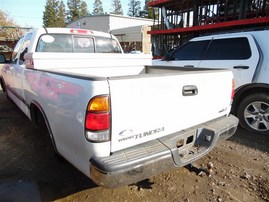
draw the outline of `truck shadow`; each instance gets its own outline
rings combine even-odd
[[[251,132],[244,129],[239,126],[236,132],[232,137],[228,139],[228,141],[232,141],[239,144],[252,148],[259,150],[263,152],[269,152],[269,148],[268,144],[269,140],[269,135],[263,135]]]
[[[0,201],[51,201],[65,197],[86,189],[91,189],[97,186],[91,180],[81,173],[64,159],[57,156],[53,153],[53,149],[49,137],[44,135],[44,132],[33,126],[30,121],[17,107],[14,103],[7,101],[4,95],[0,88],[0,152],[1,156],[0,161]],[[36,193],[34,198],[33,193]]]

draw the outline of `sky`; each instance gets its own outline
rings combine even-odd
[[[42,27],[43,25],[43,20],[42,18],[46,3],[46,0],[0,0],[0,9],[8,14],[10,18],[12,18],[19,26],[24,27]],[[110,0],[102,0],[103,7],[105,12],[109,13],[112,1]],[[128,4],[130,0],[120,0],[123,8],[124,15],[127,15],[128,5]],[[83,0],[87,3],[89,12],[90,11],[91,13],[93,9],[93,4],[95,0]],[[145,0],[141,0],[141,9],[142,7],[143,9]],[[67,11],[67,0],[63,0]]]

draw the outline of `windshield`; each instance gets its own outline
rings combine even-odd
[[[121,48],[119,44],[116,40],[112,38],[85,36],[80,35],[60,34],[46,34],[41,36],[38,42],[36,50],[38,52],[48,52],[79,53],[121,53]]]

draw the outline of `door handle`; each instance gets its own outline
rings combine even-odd
[[[198,94],[198,88],[194,85],[185,85],[187,86],[183,86],[182,93],[183,96],[193,96]]]
[[[232,68],[237,69],[249,69],[249,66],[235,66]]]

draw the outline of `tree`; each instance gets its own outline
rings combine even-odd
[[[19,33],[20,30],[16,29],[14,29],[14,27],[18,27],[17,23],[5,12],[1,10],[0,11],[0,25],[2,28],[0,30],[0,36],[3,37],[7,37],[14,38],[18,37],[23,33]]]
[[[81,16],[86,16],[90,13],[89,12],[87,8],[87,5],[85,1],[82,1],[81,6]]]
[[[1,10],[0,11],[0,26],[17,26],[17,25],[13,19],[9,17],[9,15],[5,12]]]
[[[43,25],[46,27],[65,27],[65,6],[63,2],[64,1],[54,0],[47,0],[45,7],[45,11],[43,13]]]
[[[121,2],[120,0],[112,0],[111,8],[111,12],[110,13],[119,15],[123,15],[123,11],[122,7]]]
[[[67,16],[67,22],[69,23],[78,19],[81,17],[88,15],[87,4],[82,0],[68,0],[67,3],[68,7]]]
[[[45,11],[43,13],[43,25],[46,27],[54,27],[55,25],[55,16],[56,18],[55,5],[56,4],[55,0],[47,0],[45,7]]]
[[[93,13],[91,14],[95,15],[99,15],[104,14],[103,6],[102,5],[102,1],[100,0],[95,0],[94,4],[93,5]]]
[[[158,18],[158,12],[157,8],[148,7],[148,4],[149,0],[145,0],[145,3],[144,8],[140,13],[140,17],[148,18],[153,19],[154,19],[154,15],[157,20]]]
[[[65,6],[62,0],[60,2],[60,3],[57,14],[56,19],[57,19],[56,24],[57,27],[66,27],[66,13]]]
[[[134,17],[138,17],[140,16],[141,8],[141,2],[138,0],[130,0],[129,5],[128,3],[129,8],[128,11],[128,15]]]

